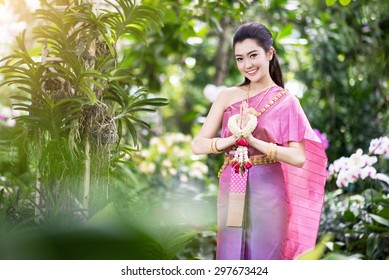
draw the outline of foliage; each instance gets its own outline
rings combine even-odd
[[[328,154],[331,162],[343,154],[350,154],[358,147],[364,148],[369,139],[375,138],[386,133],[389,121],[388,108],[388,68],[387,61],[389,40],[386,31],[389,20],[388,3],[380,1],[353,1],[345,6],[335,4],[328,7],[322,2],[314,6],[314,11],[308,1],[305,5],[301,5],[301,9],[296,10],[296,16],[298,20],[297,30],[307,41],[306,50],[308,54],[305,58],[300,56],[300,70],[297,74],[298,79],[302,80],[308,89],[308,96],[302,100],[306,108],[318,108],[308,112],[313,124],[329,136],[331,144]]]
[[[168,175],[164,175],[171,178],[167,181],[159,179],[162,175],[160,173],[161,165],[156,166],[152,176],[147,175],[132,165],[130,160],[119,164],[111,175],[115,178],[113,182],[112,199],[115,209],[123,219],[139,225],[143,228],[166,248],[175,247],[184,242],[185,246],[169,256],[173,258],[184,259],[214,259],[215,239],[216,235],[214,225],[214,220],[216,207],[215,202],[215,186],[210,186],[199,180],[195,185],[191,179],[188,183],[180,181],[178,176],[174,179]],[[175,154],[169,153],[168,159],[176,159]],[[183,157],[183,162],[188,162],[188,158]],[[179,166],[185,168],[184,164]],[[175,244],[175,239],[179,244]]]
[[[72,260],[76,259],[87,260],[163,260],[174,259],[178,252],[193,239],[194,232],[178,226],[174,228],[157,225],[150,228],[119,217],[110,203],[95,215],[87,224],[79,225],[71,225],[64,229],[60,229],[53,227],[44,228],[26,227],[8,234],[2,235],[0,242],[0,259],[57,260]]]
[[[335,233],[335,240],[330,245],[330,251],[340,252],[347,255],[352,254],[359,254],[365,259],[389,259],[389,177],[383,173],[375,170],[371,163],[377,163],[377,158],[357,152],[349,158],[343,158],[330,165],[329,170],[331,176],[338,177],[337,184],[341,189],[330,192],[326,195],[325,205],[321,222],[321,231],[323,235],[326,231]],[[383,161],[387,161],[388,146],[387,137],[381,137],[371,141],[369,152],[380,156],[379,160]],[[380,144],[377,144],[377,139]]]
[[[146,175],[151,182],[151,186],[161,186],[165,183],[165,187],[173,187],[172,185],[173,181],[177,180],[181,183],[193,182],[199,180],[207,182],[208,167],[204,164],[205,156],[196,156],[191,153],[191,144],[192,140],[191,136],[186,135],[179,133],[167,133],[162,136],[151,138],[149,145],[134,155],[133,160],[138,166],[140,172]],[[154,180],[157,183],[152,183]]]
[[[131,157],[124,157],[112,174],[115,178],[113,192],[113,199],[115,207],[121,216],[133,221],[150,225],[156,225],[161,224],[173,230],[165,236],[159,231],[154,232],[156,238],[161,240],[161,244],[169,244],[168,239],[172,241],[173,237],[177,237],[178,241],[186,235],[191,236],[190,240],[185,239],[187,243],[185,247],[177,253],[176,258],[181,259],[213,259],[216,239],[215,225],[216,209],[216,187],[208,178],[208,169],[205,164],[206,156],[193,156],[190,148],[192,137],[180,133],[168,133],[158,137],[152,137],[149,143],[143,147]],[[177,228],[177,225],[183,226],[185,230]]]
[[[127,1],[119,0],[115,2],[107,1],[105,6],[96,11],[92,5],[82,1],[73,1],[67,5],[56,6],[48,4],[43,8],[36,11],[36,16],[42,23],[33,29],[34,38],[42,47],[41,58],[37,60],[32,57],[26,47],[24,33],[17,38],[18,47],[13,53],[2,60],[5,64],[0,69],[4,76],[3,85],[17,86],[19,90],[12,96],[14,109],[25,112],[16,118],[22,128],[17,136],[22,141],[33,140],[28,148],[33,154],[32,163],[37,173],[36,194],[39,212],[46,217],[59,215],[65,208],[76,209],[82,207],[92,213],[103,207],[107,200],[108,184],[108,168],[112,159],[112,153],[121,148],[120,140],[137,146],[137,135],[135,124],[149,125],[138,117],[139,112],[155,111],[155,107],[166,105],[166,99],[155,97],[150,97],[133,74],[131,68],[122,66],[122,61],[118,58],[115,47],[121,36],[131,34],[144,38],[148,28],[160,26],[162,14],[157,9]]]

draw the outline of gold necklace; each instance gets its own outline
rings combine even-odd
[[[272,87],[274,87],[274,84],[273,84],[269,87],[268,88],[265,93],[255,106],[248,109],[253,109],[254,111],[256,107],[257,108],[258,105],[262,102],[265,97],[269,92]],[[250,88],[251,84],[249,84],[248,86],[247,97],[247,101],[246,99],[247,104],[249,104],[249,100]]]
[[[273,105],[274,105],[277,100],[283,96],[286,92],[286,90],[282,90],[282,91],[278,93],[275,97],[266,104],[259,112],[257,111],[253,108],[252,107],[248,109],[248,113],[250,114],[253,114],[254,116],[259,117],[261,115],[268,109]]]

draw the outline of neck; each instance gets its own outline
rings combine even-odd
[[[268,89],[268,88],[276,85],[273,81],[274,80],[269,79],[268,80],[261,82],[252,82],[248,85],[250,93],[257,93],[265,90]]]

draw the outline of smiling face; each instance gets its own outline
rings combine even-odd
[[[270,61],[273,55],[273,47],[267,52],[258,44],[256,40],[252,39],[246,39],[241,42],[237,42],[234,49],[235,53],[236,63],[239,70],[244,76],[252,82],[260,82],[266,83],[270,79],[269,66]]]

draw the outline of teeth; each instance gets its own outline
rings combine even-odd
[[[247,73],[251,74],[256,72],[258,70],[254,70],[247,72]]]

